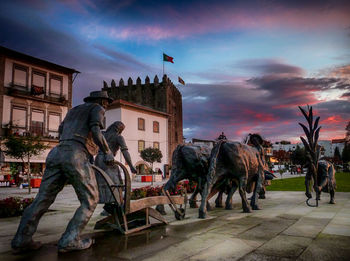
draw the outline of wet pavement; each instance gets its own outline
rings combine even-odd
[[[171,224],[165,226],[161,225],[129,236],[121,235],[114,231],[93,230],[94,223],[100,219],[101,206],[99,206],[85,230],[83,236],[91,236],[95,238],[95,243],[92,248],[84,251],[61,254],[57,253],[56,243],[78,204],[74,194],[68,187],[52,206],[52,210],[43,217],[34,238],[45,243],[40,250],[17,256],[12,255],[9,247],[9,243],[18,225],[19,218],[0,219],[0,260],[95,260],[245,260],[350,260],[350,193],[336,193],[337,205],[328,204],[329,199],[327,194],[323,195],[319,208],[310,208],[305,205],[305,195],[301,192],[268,192],[267,199],[259,201],[264,209],[250,213],[242,213],[239,195],[234,195],[234,210],[228,210],[213,208],[206,220],[198,219],[198,209],[187,209],[186,218],[178,222],[168,208],[166,218]]]

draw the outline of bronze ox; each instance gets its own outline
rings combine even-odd
[[[196,198],[199,192],[202,196],[203,188],[206,182],[209,168],[210,151],[207,147],[190,145],[179,145],[173,152],[172,160],[173,164],[172,169],[172,174],[169,180],[164,187],[165,190],[173,189],[180,180],[187,179],[197,182],[196,188],[189,201],[191,207],[196,207]],[[225,209],[232,209],[232,196],[237,188],[237,185],[229,179],[224,180],[220,179],[217,183],[211,190],[210,194],[207,196],[207,209],[211,208],[210,207],[208,200],[219,191],[219,194],[215,202],[217,207],[222,207],[222,195],[225,190],[228,194],[225,205]],[[256,194],[255,185],[257,180],[257,174],[249,180],[250,182],[246,189],[249,192],[254,191]],[[265,176],[270,177],[267,179],[272,179],[271,173],[265,170]]]
[[[210,150],[207,146],[185,145],[178,145],[174,151],[172,155],[172,165],[171,176],[169,180],[164,187],[165,190],[169,190],[174,189],[178,182],[185,179],[196,182],[197,184],[196,188],[189,201],[191,207],[196,207],[196,197],[198,193],[202,194],[202,188],[205,181],[208,170],[208,165],[210,154]]]
[[[321,192],[325,192],[330,193],[330,204],[335,204],[335,197],[334,199],[335,193],[336,184],[335,175],[335,169],[333,165],[333,164],[328,161],[324,160],[319,160],[318,162],[317,175],[317,180],[316,199],[320,201],[320,198]],[[308,199],[312,198],[312,196],[310,192],[310,182],[312,178],[312,177],[311,173],[308,173],[305,177],[306,197],[307,195]],[[313,206],[308,203],[308,200],[307,203],[309,206]]]
[[[230,142],[220,141],[212,150],[209,165],[209,170],[207,175],[205,184],[203,185],[202,198],[199,210],[199,218],[205,218],[207,209],[206,204],[209,192],[216,183],[226,179],[232,181],[232,186],[229,191],[227,198],[230,200],[233,194],[236,190],[238,188],[242,201],[242,207],[244,212],[251,212],[245,193],[248,183],[253,184],[255,183],[254,192],[250,204],[253,210],[257,210],[260,209],[257,203],[258,198],[258,194],[262,187],[264,179],[264,171],[266,168],[258,150],[254,147],[236,142]]]

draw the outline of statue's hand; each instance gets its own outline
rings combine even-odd
[[[130,166],[130,169],[133,174],[136,174],[137,172],[137,170],[132,166]]]
[[[105,154],[104,162],[108,165],[111,165],[114,161],[114,157],[112,153],[107,153],[109,154]]]
[[[312,197],[311,193],[306,192],[305,194],[307,197],[308,198],[312,198]]]

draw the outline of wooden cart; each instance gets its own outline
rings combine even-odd
[[[159,205],[164,205],[168,204],[175,214],[176,219],[180,220],[184,218],[186,209],[187,198],[187,194],[184,190],[181,195],[171,196],[168,192],[163,190],[163,196],[158,196],[148,197],[136,200],[131,200],[131,181],[127,168],[121,163],[116,161],[113,163],[120,167],[124,175],[124,184],[120,185],[115,185],[109,176],[101,169],[93,164],[94,171],[103,178],[108,185],[113,198],[111,203],[107,203],[104,208],[110,215],[98,221],[95,225],[95,229],[98,229],[107,227],[119,230],[122,234],[128,234],[142,230],[150,227],[151,225],[149,218],[151,217],[165,224],[169,224],[160,213],[151,207]],[[177,205],[181,205],[178,208]]]

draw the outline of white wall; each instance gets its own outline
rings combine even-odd
[[[122,134],[126,142],[132,161],[134,165],[139,161],[143,161],[138,150],[138,140],[145,140],[145,148],[149,147],[153,147],[153,142],[159,142],[160,147],[163,157],[161,163],[155,162],[153,165],[153,169],[160,168],[163,172],[164,168],[164,164],[168,164],[168,139],[167,135],[168,131],[168,122],[166,117],[160,115],[158,116],[123,108],[119,108],[117,109],[113,109],[106,111],[106,128],[115,121],[122,121],[126,127],[125,128]],[[145,119],[145,131],[138,130],[138,118],[142,118]],[[153,133],[153,121],[159,121],[159,133]],[[126,162],[119,151],[115,159],[124,163]]]
[[[344,143],[332,143],[332,141],[328,140],[319,140],[318,143],[318,145],[322,146],[324,149],[324,154],[320,156],[332,157],[334,156],[335,148],[338,147],[340,154],[341,154],[344,148]],[[294,151],[298,145],[300,148],[304,148],[304,145],[301,143],[297,143],[299,144],[284,144],[286,145],[280,144],[273,144],[273,151],[283,150],[286,151]]]
[[[195,145],[202,146],[206,146],[210,149],[212,149],[214,145],[214,144],[213,142],[209,142],[208,140],[208,142],[204,141],[196,141],[192,143]]]

